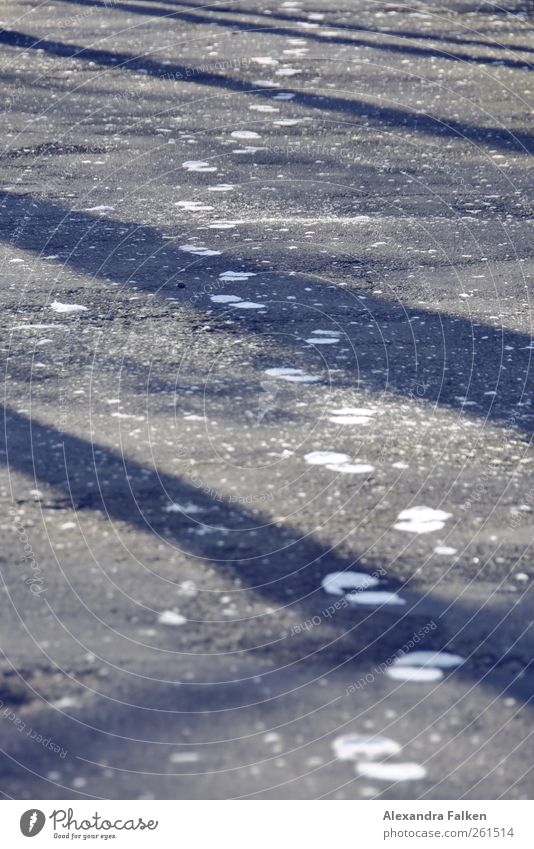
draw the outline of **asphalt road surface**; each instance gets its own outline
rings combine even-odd
[[[532,229],[534,10],[533,3],[340,1],[198,3],[170,0],[4,0],[0,12],[2,98],[0,203],[2,355],[5,367],[2,457],[0,788],[5,798],[518,799],[532,798],[532,522],[534,506],[531,303],[534,256]]]

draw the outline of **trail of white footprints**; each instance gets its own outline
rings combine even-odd
[[[371,779],[390,783],[423,779],[426,775],[425,766],[402,758],[402,744],[389,738],[356,733],[350,733],[336,737],[331,744],[337,760],[352,762],[357,775]],[[345,571],[327,574],[322,581],[322,590],[328,594],[340,597],[350,606],[386,610],[402,609],[408,603],[401,595],[383,585],[378,577],[361,572]],[[393,681],[405,684],[434,684],[465,662],[461,656],[449,652],[420,650],[396,655],[387,662],[386,676]],[[392,530],[416,535],[432,533],[443,529],[451,514],[440,509],[422,505],[412,505],[400,511]],[[371,476],[376,468],[367,462],[357,462],[349,454],[326,447],[304,454],[305,464],[337,474]],[[371,407],[343,406],[326,410],[326,420],[341,427],[364,428],[372,422],[378,411]],[[209,295],[211,302],[225,309],[255,310],[265,316],[269,304],[244,298],[233,293],[215,293]],[[270,378],[291,383],[315,384],[321,381],[321,376],[306,373],[303,369],[281,365],[274,365],[264,371]],[[342,330],[313,329],[303,341],[308,347],[337,346],[342,340]],[[241,270],[227,270],[218,275],[220,283],[245,283],[258,274]],[[221,251],[193,243],[180,245],[180,250],[193,256],[210,257],[221,255]],[[184,200],[175,204],[178,208],[193,213],[212,212],[214,207],[199,200]],[[183,168],[190,172],[217,172],[217,167],[213,163],[202,160],[183,161]],[[230,133],[231,138],[244,141],[261,138],[258,132],[239,128]],[[159,623],[172,626],[182,625],[182,617],[174,611],[164,611]],[[280,108],[258,102],[248,107],[252,111],[268,115],[280,113]],[[220,183],[207,187],[207,191],[225,193],[234,190],[234,184]],[[207,225],[210,229],[230,229],[240,222],[219,220]],[[457,553],[453,547],[441,545],[434,549],[435,553],[449,556]],[[296,96],[292,93],[278,92],[271,98],[276,101],[290,101]],[[258,65],[278,65],[269,57],[256,57]],[[273,122],[280,126],[292,126],[299,121],[282,119]],[[255,85],[268,87],[278,84],[271,80],[256,80]],[[292,76],[293,68],[282,68],[275,73],[280,76]],[[245,146],[233,153],[249,153],[259,149]],[[51,308],[66,312],[65,305],[53,304]],[[399,469],[408,468],[405,463],[397,463],[392,466]]]

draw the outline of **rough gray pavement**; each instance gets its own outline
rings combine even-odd
[[[534,6],[525,2],[388,3],[380,0],[201,3],[170,0],[4,0],[0,14],[1,77],[3,94],[0,224],[5,424],[2,433],[2,673],[0,697],[1,792],[8,798],[530,798],[532,794],[532,512],[534,508],[531,305]],[[337,758],[333,743],[345,734],[394,740],[403,749],[383,764],[417,764],[411,780],[369,777],[369,762]],[[422,649],[458,653],[465,661],[437,681],[401,681],[390,674],[400,653]],[[342,570],[375,576],[375,590],[396,592],[405,604],[325,593],[322,579]],[[443,512],[407,524],[398,514],[416,505]]]

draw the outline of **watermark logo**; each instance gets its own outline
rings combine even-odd
[[[27,837],[33,837],[40,833],[45,824],[46,818],[44,813],[37,809],[30,809],[23,813],[20,819],[20,828],[23,835]]]

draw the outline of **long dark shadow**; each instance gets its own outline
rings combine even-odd
[[[302,36],[302,30],[281,27],[276,24],[260,25],[253,23],[214,17],[209,15],[170,11],[164,8],[147,6],[122,2],[114,2],[112,9],[146,16],[153,18],[163,17],[169,20],[180,20],[197,25],[206,24],[228,28],[233,31],[240,30],[248,32],[263,32],[291,37]],[[445,49],[421,47],[405,43],[397,44],[337,36],[324,37],[308,30],[304,33],[307,39],[317,41],[324,45],[331,44],[375,49],[426,58],[436,58],[485,65],[492,63],[491,57],[477,56],[467,53],[454,53]],[[513,69],[528,69],[532,66],[526,60],[502,59],[498,64]],[[62,2],[105,9],[104,5],[96,0],[60,0]]]
[[[100,443],[77,437],[25,416],[9,408],[0,410],[1,442],[8,471],[26,474],[31,480],[53,487],[65,509],[98,511],[112,521],[123,522],[152,535],[156,534],[169,545],[216,567],[224,574],[239,576],[243,584],[273,604],[296,607],[304,617],[315,615],[326,604],[320,581],[327,573],[351,568],[383,574],[386,586],[395,586],[395,578],[387,573],[387,563],[370,563],[362,570],[356,554],[351,560],[344,558],[309,535],[300,537],[297,531],[251,514],[240,505],[221,501],[187,481],[142,465]],[[403,590],[410,602],[405,611],[395,616],[379,611],[365,614],[341,611],[337,619],[340,629],[336,637],[329,631],[323,636],[320,628],[295,640],[294,636],[283,637],[270,646],[271,653],[288,649],[299,664],[306,659],[305,645],[311,641],[314,655],[327,657],[340,665],[349,662],[383,658],[388,644],[413,634],[414,619],[429,622],[429,616],[440,625],[430,638],[430,645],[439,648],[454,642],[454,631],[447,628],[447,618],[438,619],[448,603]],[[459,673],[469,679],[481,677],[476,654],[487,655],[493,649],[496,667],[506,667],[508,653],[515,654],[520,650],[509,643],[513,617],[459,600],[454,603],[455,615],[466,624],[467,633],[475,633],[476,656]],[[170,499],[181,504],[193,503],[203,511],[205,525],[220,529],[218,534],[189,533],[197,527],[198,517],[184,513],[166,513],[163,509]],[[530,675],[517,676],[511,680],[508,674],[504,689],[529,703],[533,697]],[[533,650],[530,628],[520,634],[523,653],[531,659]],[[503,678],[487,676],[485,685],[502,690]],[[227,543],[223,550],[217,544],[222,532]],[[500,628],[507,634],[504,649]],[[266,651],[251,644],[249,651]]]
[[[333,20],[321,19],[320,24],[321,28],[370,33],[379,36],[388,36],[426,41],[438,41],[471,46],[476,46],[518,52],[534,52],[534,48],[522,45],[510,45],[498,42],[488,36],[486,40],[467,38],[451,34],[437,33],[399,29],[380,28]],[[182,0],[164,0],[165,5],[191,8],[203,12],[209,12],[213,11],[237,15],[247,15],[269,20],[273,19],[291,23],[309,23],[309,19],[302,15],[281,14],[271,10],[268,16],[260,10],[247,9],[240,6],[225,6],[221,3],[204,3],[182,2]],[[161,8],[161,0],[144,0],[149,3],[156,2]],[[303,33],[303,38],[308,38],[307,33]],[[77,2],[80,0],[68,0],[68,2]],[[466,25],[465,30],[473,29]],[[512,18],[514,13],[509,13]]]
[[[525,131],[513,131],[503,128],[480,127],[453,120],[413,112],[397,107],[380,106],[360,100],[314,94],[296,89],[285,88],[298,96],[298,104],[310,108],[339,112],[357,117],[362,115],[397,129],[408,130],[444,137],[459,138],[473,143],[526,153],[534,152],[534,133]],[[148,75],[172,81],[178,80],[204,86],[209,86],[250,95],[268,97],[268,90],[255,88],[249,83],[224,75],[199,71],[192,74],[190,68],[184,65],[166,64],[133,54],[127,54],[34,38],[27,34],[11,30],[0,30],[0,43],[15,47],[38,50],[61,57],[71,57],[120,70],[144,70]]]
[[[267,276],[264,266],[246,262],[245,270],[256,272],[253,291],[267,295],[267,312],[259,319],[245,310],[230,313],[244,337],[251,333],[277,342],[276,362],[267,362],[264,355],[257,355],[254,364],[260,374],[267,366],[296,365],[319,372],[327,385],[330,378],[329,369],[338,369],[337,382],[352,388],[356,383],[375,393],[388,392],[448,408],[490,423],[501,424],[526,435],[534,432],[532,356],[532,338],[525,333],[423,307],[411,307],[353,287],[332,287],[307,273],[292,277],[292,292],[296,299],[292,312],[284,292],[277,293],[276,275],[290,269],[286,259],[274,257],[274,271]],[[176,299],[175,308],[186,307],[202,316],[206,308],[213,308],[209,293],[236,293],[250,299],[251,283],[222,283],[217,276],[230,268],[244,268],[228,253],[191,263],[191,255],[181,251],[156,228],[127,221],[117,221],[88,212],[70,211],[60,205],[29,196],[6,193],[0,204],[0,241],[37,255],[57,255],[59,262],[89,277]],[[317,325],[317,312],[312,303],[328,294],[328,310],[342,330],[347,359],[340,361],[325,354],[327,366],[322,367],[313,349],[302,341]],[[185,266],[205,275],[205,280],[190,286],[189,276],[178,273]],[[282,343],[280,330],[288,331]],[[129,262],[134,255],[139,257],[136,263]]]

